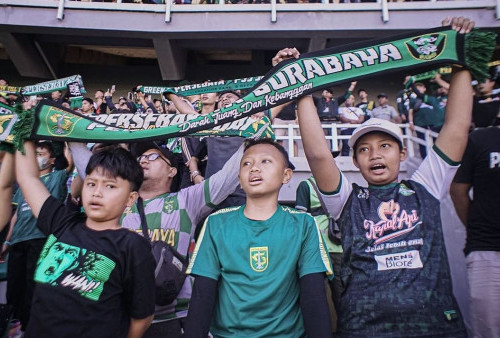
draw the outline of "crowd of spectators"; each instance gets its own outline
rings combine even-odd
[[[237,187],[237,154],[244,140],[240,138],[185,137],[180,139],[168,139],[146,145],[125,145],[134,153],[145,172],[145,184],[138,190],[145,202],[148,222],[160,222],[149,230],[159,227],[168,231],[181,231],[185,236],[174,245],[179,249],[179,243],[191,251],[195,236],[204,220],[214,209],[215,203],[221,208],[239,206],[245,204],[245,192]],[[376,93],[376,102],[369,99],[370,95],[366,89],[355,90],[357,82],[351,82],[345,93],[336,97],[332,89],[326,89],[314,95],[314,107],[322,124],[350,124],[340,128],[341,135],[351,135],[355,127],[372,118],[380,119],[397,123],[408,123],[417,136],[423,138],[424,130],[431,130],[439,134],[443,125],[449,85],[444,76],[438,74],[428,82],[414,82],[410,76],[403,81],[404,88],[393,98],[384,92]],[[43,98],[92,118],[104,114],[208,114],[218,108],[228,106],[244,95],[241,91],[228,91],[183,97],[171,93],[164,96],[153,97],[138,90],[130,91],[127,96],[116,97],[116,88],[113,84],[108,90],[97,90],[92,97],[83,97],[77,107],[72,105],[68,93],[57,91],[35,98],[23,98],[14,94],[0,94],[0,103],[11,105],[22,102],[34,104]],[[15,216],[8,221],[6,243],[2,250],[2,257],[6,255],[9,245],[13,244],[8,275],[8,302],[14,306],[14,315],[21,320],[22,330],[26,329],[30,316],[26,298],[32,298],[34,286],[31,277],[35,271],[36,261],[46,239],[43,234],[24,233],[27,222]],[[100,145],[72,145],[58,152],[51,143],[40,142],[36,145],[39,167],[41,177],[47,175],[48,179],[44,182],[51,194],[77,209],[81,207],[82,182],[85,177],[85,167],[92,151],[96,152]],[[476,84],[471,129],[497,125],[500,99],[494,89],[498,76],[497,69],[492,69],[488,81]],[[191,282],[188,278],[174,307],[157,308],[155,314],[157,320],[146,333],[146,337],[154,337],[166,330],[173,330],[173,337],[180,333],[192,289]],[[273,124],[282,126],[297,124],[298,107],[296,101],[262,113],[273,120]],[[139,207],[133,206],[125,212],[120,222],[123,226],[139,232],[138,224],[142,222]],[[349,139],[344,139],[341,145],[341,156],[350,156]],[[303,194],[310,203],[314,184],[313,180]],[[23,204],[23,196],[16,196],[13,200],[19,209]],[[279,128],[276,133],[279,137],[286,135],[287,128]],[[316,203],[312,208],[321,215],[321,203]],[[421,147],[420,154],[423,159],[427,156],[425,147]],[[55,157],[67,158],[56,165]],[[305,210],[312,211],[311,206],[300,205]],[[62,187],[70,187],[70,192],[62,192]],[[183,216],[172,216],[173,209]],[[48,283],[55,283],[60,276],[56,276]],[[7,81],[0,79],[0,85],[8,85]],[[152,165],[163,166],[156,172]],[[298,153],[294,143],[294,157]],[[21,265],[24,273],[18,275]],[[73,169],[73,161],[79,169]],[[395,102],[397,107],[392,106],[390,102]],[[263,115],[252,117],[258,119]]]

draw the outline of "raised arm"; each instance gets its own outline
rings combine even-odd
[[[450,196],[452,200],[457,214],[459,218],[462,222],[464,226],[467,226],[468,215],[469,207],[471,203],[471,200],[469,196],[469,191],[472,185],[468,183],[462,183],[452,182],[450,188]]]
[[[468,139],[468,133],[472,117],[473,91],[471,84],[471,76],[469,70],[453,68],[452,76],[446,109],[445,120],[444,124],[435,143],[436,146],[449,158],[453,161],[457,162],[461,161]]]
[[[34,141],[27,141],[24,143],[25,151],[25,156],[19,151],[16,152],[15,162],[16,160],[16,175],[17,181],[26,200],[30,207],[35,218],[38,218],[39,213],[44,203],[50,195],[50,193],[39,178],[39,171],[36,156]]]
[[[298,118],[300,131],[306,157],[312,173],[316,180],[317,185],[321,191],[328,192],[334,191],[338,188],[340,181],[340,171],[335,163],[327,143],[313,100],[311,96],[305,96],[298,100]]]
[[[165,96],[169,101],[173,102],[173,103],[178,111],[182,114],[198,114],[198,113],[193,107],[180,97],[177,95],[173,93],[169,93],[165,94]]]

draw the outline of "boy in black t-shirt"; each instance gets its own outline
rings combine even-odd
[[[38,221],[37,225],[48,237],[40,255],[34,277],[37,284],[34,295],[30,320],[24,337],[141,337],[152,321],[154,309],[154,263],[149,243],[141,236],[120,227],[119,220],[125,209],[135,203],[143,177],[143,171],[131,154],[122,149],[111,151],[104,150],[93,155],[88,163],[82,194],[83,205],[86,215],[72,213],[61,203],[52,197],[39,179],[33,142],[25,142],[26,155],[16,152],[16,175],[21,189]]]

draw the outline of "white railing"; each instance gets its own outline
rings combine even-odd
[[[165,22],[171,22],[172,13],[181,12],[269,12],[271,22],[277,22],[277,12],[284,12],[297,11],[304,12],[327,11],[372,11],[379,12],[382,22],[389,22],[391,11],[432,9],[438,10],[455,9],[482,9],[487,8],[495,10],[496,19],[500,19],[500,0],[477,0],[439,1],[433,0],[413,2],[389,2],[385,0],[377,0],[377,2],[357,3],[340,3],[336,0],[324,0],[320,3],[287,3],[283,4],[273,0],[266,4],[226,4],[224,0],[218,0],[218,4],[211,5],[203,4],[174,4],[173,0],[166,1],[162,4],[149,4],[123,3],[119,0],[115,3],[90,2],[63,0],[52,1],[44,0],[0,0],[0,6],[52,7],[56,7],[56,15],[59,20],[64,20],[64,9],[111,10],[145,12],[165,12]]]
[[[422,139],[418,138],[415,132],[412,131],[409,124],[400,124],[403,133],[403,137],[408,153],[408,157],[420,157],[419,152],[419,145],[423,145],[427,148],[427,154],[431,149],[438,134],[430,130],[415,126],[415,131],[423,132],[424,138]],[[283,142],[290,157],[304,157],[301,144],[301,138],[298,124],[289,124],[287,125],[273,125],[272,127],[276,130],[285,130],[285,135],[281,136],[276,136],[276,139]],[[360,125],[352,124],[340,124],[332,123],[330,124],[321,124],[326,134],[331,134],[326,136],[325,137],[330,144],[332,152],[339,151],[342,143],[341,140],[345,140],[350,138],[350,135],[340,135],[340,128],[355,128]],[[294,150],[294,144],[298,151],[296,154]]]

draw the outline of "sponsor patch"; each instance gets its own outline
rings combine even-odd
[[[380,271],[396,269],[411,269],[422,268],[423,266],[418,249],[409,251],[403,252],[393,254],[374,256],[378,266],[377,270]]]

